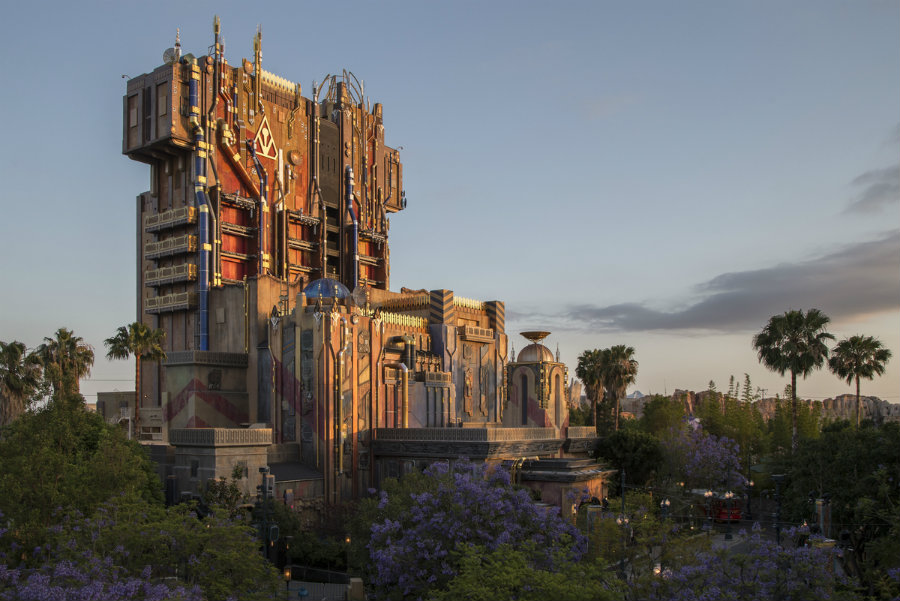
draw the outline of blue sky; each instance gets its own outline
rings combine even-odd
[[[750,339],[773,313],[818,307],[834,319],[830,330],[839,338],[859,333],[878,336],[896,355],[884,377],[863,384],[863,391],[900,403],[900,3],[894,2],[328,2],[214,3],[156,2],[17,3],[5,8],[0,40],[7,80],[0,90],[0,108],[7,117],[5,143],[0,148],[3,218],[0,222],[0,267],[6,288],[0,298],[0,338],[35,345],[59,327],[71,327],[103,354],[102,340],[135,317],[135,196],[148,188],[149,170],[120,155],[123,78],[154,69],[180,26],[184,50],[201,56],[212,42],[212,15],[220,14],[230,63],[250,55],[257,23],[263,27],[263,68],[311,88],[313,81],[346,68],[365,81],[367,96],[384,105],[387,143],[401,147],[409,209],[392,218],[392,288],[450,288],[462,296],[506,301],[509,333],[542,326],[554,331],[548,341],[573,371],[580,351],[618,344],[634,345],[640,369],[636,386],[643,393],[705,388],[711,378],[724,390],[731,373],[773,393],[789,381],[759,366]],[[98,359],[84,392],[132,388],[133,365]],[[820,398],[852,390],[825,371],[797,385],[801,396]],[[517,349],[526,341],[512,334]]]

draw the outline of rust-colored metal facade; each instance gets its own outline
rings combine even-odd
[[[207,56],[182,55],[179,43],[165,54],[165,64],[128,82],[124,103],[123,154],[150,165],[150,190],[138,196],[138,318],[166,332],[167,358],[163,365],[142,364],[139,438],[174,445],[176,451],[154,451],[183,490],[196,490],[209,477],[227,476],[237,463],[249,470],[270,463],[282,489],[298,494],[322,495],[329,504],[355,498],[379,482],[436,460],[465,456],[487,461],[534,457],[562,457],[576,445],[582,455],[592,435],[579,431],[574,442],[569,438],[564,365],[540,357],[519,367],[535,381],[519,390],[511,413],[507,396],[507,342],[504,303],[461,298],[449,290],[390,290],[389,216],[406,207],[399,153],[386,145],[381,104],[369,105],[360,82],[350,73],[326,77],[304,98],[300,86],[263,70],[260,34],[256,35],[253,58],[232,67],[225,58],[216,20],[214,42]],[[593,478],[591,470],[571,482]]]

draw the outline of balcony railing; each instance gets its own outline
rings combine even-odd
[[[490,328],[484,328],[468,325],[463,325],[458,328],[459,334],[463,340],[481,342],[492,342],[494,339],[494,330]]]
[[[180,254],[196,252],[197,248],[197,237],[193,235],[185,235],[156,242],[149,242],[145,244],[144,253],[146,259],[153,259]]]
[[[503,427],[477,428],[380,428],[376,430],[376,440],[385,441],[425,441],[446,442],[450,441],[469,442],[501,442],[547,440],[558,440],[557,430],[553,428],[507,428]]]
[[[145,312],[153,314],[194,309],[197,304],[197,293],[187,292],[153,297],[145,298]]]
[[[567,432],[568,438],[596,438],[597,436],[596,428],[593,426],[569,426]]]
[[[144,216],[144,227],[147,232],[154,232],[178,226],[196,224],[198,212],[196,207],[188,206],[169,210],[156,214]]]
[[[149,270],[145,271],[145,285],[151,287],[180,282],[194,281],[197,279],[198,271],[197,265],[189,263]]]

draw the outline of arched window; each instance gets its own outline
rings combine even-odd
[[[560,376],[558,372],[554,378],[554,391],[555,417],[554,424],[557,428],[561,426],[561,407],[562,403],[561,386]]]
[[[521,389],[522,426],[527,426],[528,422],[528,381],[527,374],[523,372],[521,376],[521,381],[520,385]]]

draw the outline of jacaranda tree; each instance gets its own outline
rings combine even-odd
[[[561,518],[557,508],[538,505],[526,490],[512,488],[509,473],[499,468],[486,472],[484,466],[463,462],[450,467],[445,463],[435,463],[423,473],[406,475],[401,483],[390,484],[375,498],[367,500],[360,511],[371,524],[368,548],[372,572],[367,577],[379,599],[423,599],[432,591],[442,590],[459,574],[463,549],[472,544],[491,552],[506,545],[525,552],[527,564],[539,570],[551,570],[556,563],[581,558],[587,542],[574,526]]]

